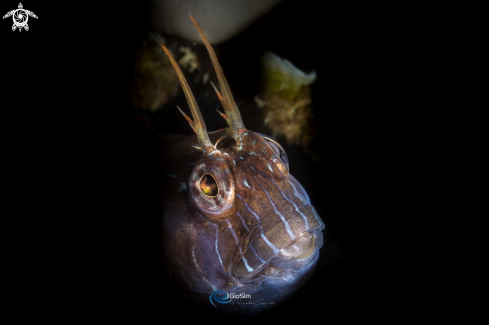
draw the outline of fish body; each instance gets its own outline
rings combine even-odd
[[[312,205],[306,192],[297,180],[290,174],[287,155],[279,143],[265,135],[246,129],[212,48],[192,16],[190,16],[209,52],[219,80],[220,91],[214,88],[226,112],[222,114],[230,128],[208,133],[196,101],[180,69],[168,50],[162,46],[169,58],[182,86],[192,113],[193,120],[182,112],[196,133],[192,136],[174,135],[162,136],[163,206],[162,231],[161,237],[165,264],[183,296],[224,312],[239,315],[257,315],[283,301],[307,281],[314,271],[322,245],[324,224]]]
[[[324,225],[311,204],[306,192],[297,180],[288,172],[284,162],[265,137],[249,130],[241,150],[231,141],[218,144],[218,148],[222,154],[208,160],[202,157],[202,152],[194,147],[198,142],[196,136],[190,136],[171,146],[163,154],[163,169],[164,173],[162,239],[165,264],[187,298],[209,304],[209,292],[223,290],[229,293],[243,293],[251,295],[251,299],[219,307],[223,311],[238,314],[257,314],[281,302],[307,281],[315,267],[323,241],[322,232]],[[206,172],[218,178],[227,177],[233,180],[233,186],[219,190],[234,192],[234,200],[222,208],[217,201],[215,205],[199,201],[202,196],[198,183]],[[210,134],[210,140],[216,141],[223,133]],[[245,301],[252,301],[255,305],[245,305]],[[214,206],[218,212],[213,211]]]

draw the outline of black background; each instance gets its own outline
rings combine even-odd
[[[140,39],[148,30],[146,3],[49,6],[37,3],[22,3],[40,19],[29,18],[30,31],[11,32],[11,21],[3,20],[1,28],[2,98],[2,140],[4,168],[5,202],[13,207],[4,219],[6,263],[14,289],[13,304],[21,303],[23,313],[72,320],[86,317],[123,320],[132,317],[138,320],[153,318],[160,322],[168,322],[170,318],[221,321],[229,321],[226,317],[182,301],[168,280],[158,258],[158,232],[160,201],[157,181],[153,177],[158,168],[156,150],[150,136],[133,116],[130,93],[134,54]],[[431,183],[422,172],[424,161],[422,149],[413,144],[426,125],[412,122],[420,103],[418,95],[427,91],[426,84],[413,82],[413,78],[430,79],[429,71],[419,76],[419,66],[426,51],[425,43],[407,30],[401,17],[388,17],[378,12],[389,8],[325,5],[314,2],[287,0],[236,38],[221,46],[221,61],[230,84],[243,95],[257,83],[257,74],[252,72],[264,50],[273,50],[307,71],[316,70],[319,78],[313,87],[315,115],[319,126],[313,146],[317,149],[322,163],[313,170],[313,203],[323,219],[329,223],[333,237],[340,243],[343,257],[330,268],[320,270],[296,296],[258,319],[287,320],[296,316],[306,322],[317,316],[324,320],[398,320],[430,310],[430,300],[435,290],[425,282],[429,278],[427,234],[431,231],[429,219],[435,209],[424,205],[430,198]],[[17,8],[16,2],[7,7],[4,12]]]

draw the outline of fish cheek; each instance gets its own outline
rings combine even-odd
[[[232,207],[235,199],[235,183],[230,168],[224,159],[219,160],[218,157],[213,159],[209,158],[204,158],[201,162],[197,163],[192,172],[189,181],[190,198],[194,206],[202,213],[210,219],[209,221],[214,222],[221,219],[220,216]]]

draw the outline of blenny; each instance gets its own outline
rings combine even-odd
[[[209,53],[219,81],[219,90],[212,84],[224,109],[224,113],[219,112],[229,127],[208,133],[196,101],[178,65],[166,47],[161,46],[170,60],[187,99],[193,120],[179,109],[194,130],[195,135],[189,136],[171,134],[160,137],[162,149],[162,168],[165,178],[163,188],[162,244],[165,265],[184,297],[224,312],[239,315],[256,315],[282,302],[306,282],[314,271],[322,245],[324,224],[312,205],[307,194],[299,182],[290,174],[287,155],[280,144],[268,136],[246,129],[225,77],[210,43],[189,12],[190,17]]]

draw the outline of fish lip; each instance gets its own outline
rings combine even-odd
[[[233,261],[227,269],[229,275],[236,279],[243,280],[254,278],[257,274],[261,274],[262,270],[266,268],[273,261],[295,261],[295,263],[304,262],[310,258],[311,262],[317,254],[322,245],[323,241],[322,231],[326,226],[312,204],[306,204],[301,207],[301,211],[306,214],[308,213],[304,209],[310,209],[309,213],[312,213],[317,222],[311,223],[306,221],[304,226],[301,230],[300,236],[295,235],[293,240],[284,238],[285,242],[282,240],[281,246],[274,246],[277,244],[270,244],[264,234],[273,229],[282,223],[279,221],[267,229],[263,229],[261,222],[254,224],[245,237],[242,248],[237,250]],[[293,244],[302,236],[307,233],[313,235],[315,240],[314,252],[306,257],[291,257],[283,258],[280,256],[281,250]],[[258,255],[254,248],[254,242],[260,237],[264,238],[261,244],[265,241],[269,247],[273,250],[273,255],[270,250],[264,255]],[[258,258],[251,258],[251,264],[249,258],[254,256]],[[249,253],[252,248],[253,253]],[[283,232],[283,229],[278,230]],[[245,259],[245,254],[248,257]],[[257,217],[258,221],[261,219]]]
[[[301,269],[307,269],[313,264],[317,261],[320,249],[322,247],[323,241],[321,229],[322,229],[320,225],[314,229],[303,233],[301,236],[308,233],[314,236],[315,244],[312,253],[305,257],[291,257],[281,258],[279,255],[281,250],[276,254],[268,261],[259,268],[258,270],[247,277],[244,277],[238,280],[246,282],[253,281],[264,276],[269,278],[270,276],[266,274],[267,269],[273,268],[280,269],[280,271],[289,270],[298,270],[293,267],[299,264]],[[240,255],[240,259],[249,248],[249,245],[248,248],[244,250],[242,255]],[[296,239],[288,245],[291,245],[297,241],[300,236]],[[281,266],[277,264],[286,264]]]
[[[312,253],[306,257],[296,258],[289,258],[283,259],[277,256],[279,253],[276,255],[261,268],[257,273],[245,280],[248,281],[255,281],[260,278],[279,278],[284,276],[284,273],[292,271],[294,273],[298,271],[306,271],[317,262],[319,255],[320,247],[316,245],[313,249]],[[279,270],[274,275],[267,274],[267,271],[271,269]],[[278,265],[284,263],[285,261],[286,265]],[[303,276],[300,276],[296,279],[298,280]]]
[[[308,233],[312,234],[316,232],[321,232],[324,228],[325,230],[325,224],[315,210],[313,205],[309,204],[308,206],[312,207],[313,212],[317,217],[320,222],[319,223],[316,227],[309,229],[300,235],[295,239],[288,244],[290,245],[293,243],[300,237],[307,233]],[[248,250],[255,239],[261,235],[261,233],[255,233],[253,237],[250,236],[250,237],[245,240],[247,243],[243,249],[243,253],[239,258]],[[248,235],[252,235],[253,230],[255,227],[259,227],[262,225],[259,223],[254,225],[252,229],[251,228]],[[279,223],[281,222],[277,222],[277,224]]]
[[[312,260],[314,255],[319,253],[320,248],[322,247],[323,241],[322,234],[320,231],[319,226],[314,229],[309,231],[308,231],[297,237],[297,239],[290,243],[288,246],[284,247],[285,248],[297,242],[299,239],[301,237],[308,233],[314,237],[314,247],[312,248],[312,252],[308,255],[304,257],[284,257],[282,258],[278,255],[280,255],[283,248],[269,261],[278,260],[285,261],[287,260],[300,262],[298,261],[306,261],[310,258]]]

